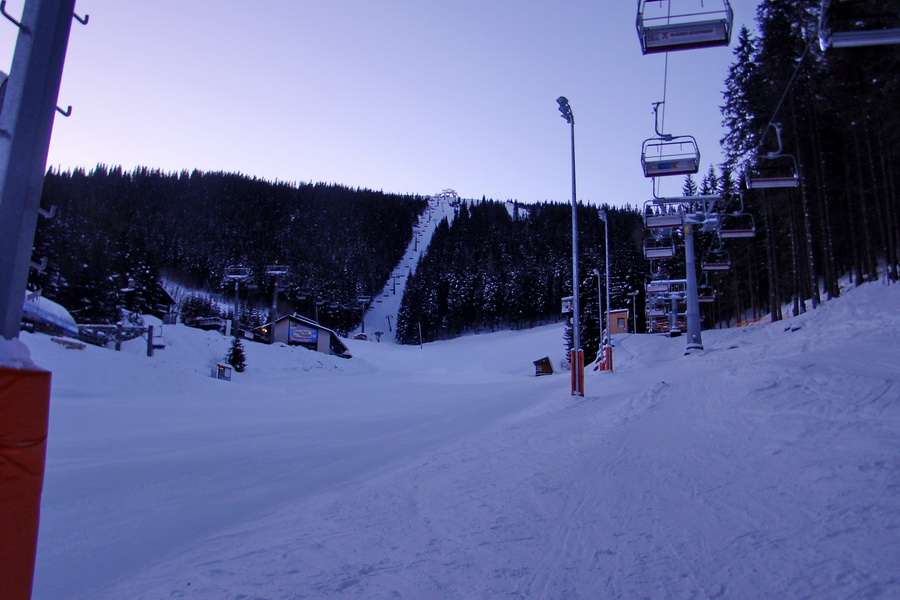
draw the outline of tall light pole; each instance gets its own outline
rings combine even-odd
[[[602,292],[602,283],[600,270],[594,267],[593,274],[597,277],[598,297],[598,316],[600,336],[600,347],[598,353],[598,357],[602,354],[603,350],[603,341],[602,341],[604,325],[603,321]]]
[[[608,219],[607,214],[605,209],[600,209],[599,214],[601,219],[604,223],[605,251],[606,286],[606,314],[607,340],[607,345],[612,346],[612,339],[610,317],[611,308],[610,301],[610,281],[609,258],[609,248]]]
[[[636,303],[636,297],[639,293],[639,290],[635,290],[627,295],[632,296],[633,327],[632,333],[637,333],[637,326]]]
[[[580,316],[578,254],[577,198],[576,189],[574,115],[566,97],[560,96],[557,100],[562,117],[570,124],[571,132],[572,195],[572,225],[573,269],[572,275],[573,289],[573,345],[571,359],[573,372],[572,381],[572,395],[584,396],[583,350],[581,349],[580,330]]]

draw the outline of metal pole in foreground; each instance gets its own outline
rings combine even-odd
[[[580,330],[579,272],[578,265],[578,235],[575,148],[574,116],[567,98],[561,96],[557,100],[562,117],[570,124],[571,132],[572,191],[572,227],[573,249],[573,330],[572,367],[573,371],[572,384],[572,395],[584,396],[583,350],[581,349]]]
[[[65,56],[74,8],[74,1],[29,0],[25,5],[0,116],[0,337],[11,339],[18,337],[41,195],[45,168]]]

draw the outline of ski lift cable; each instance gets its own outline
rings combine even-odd
[[[669,53],[665,52],[664,71],[663,94],[662,107],[663,105],[662,114],[662,125],[661,127],[662,131],[665,131],[665,104],[667,97],[667,89],[668,67],[668,63]],[[658,111],[658,105],[656,109]]]
[[[761,141],[765,134],[773,125],[795,80],[798,75],[811,46],[813,40],[807,41],[807,43],[787,84],[766,126],[763,130],[760,139]]]

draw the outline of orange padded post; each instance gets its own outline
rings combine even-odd
[[[29,600],[31,596],[36,556],[41,492],[42,492],[48,430],[51,373],[46,371],[0,368],[0,589],[5,600]]]
[[[571,395],[576,396],[585,396],[584,385],[584,355],[583,350],[572,350],[570,354],[570,358],[572,370],[571,377]]]

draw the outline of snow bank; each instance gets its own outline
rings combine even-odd
[[[0,367],[15,369],[23,369],[34,370],[39,368],[31,359],[30,351],[24,343],[17,339],[10,340],[0,336]]]

